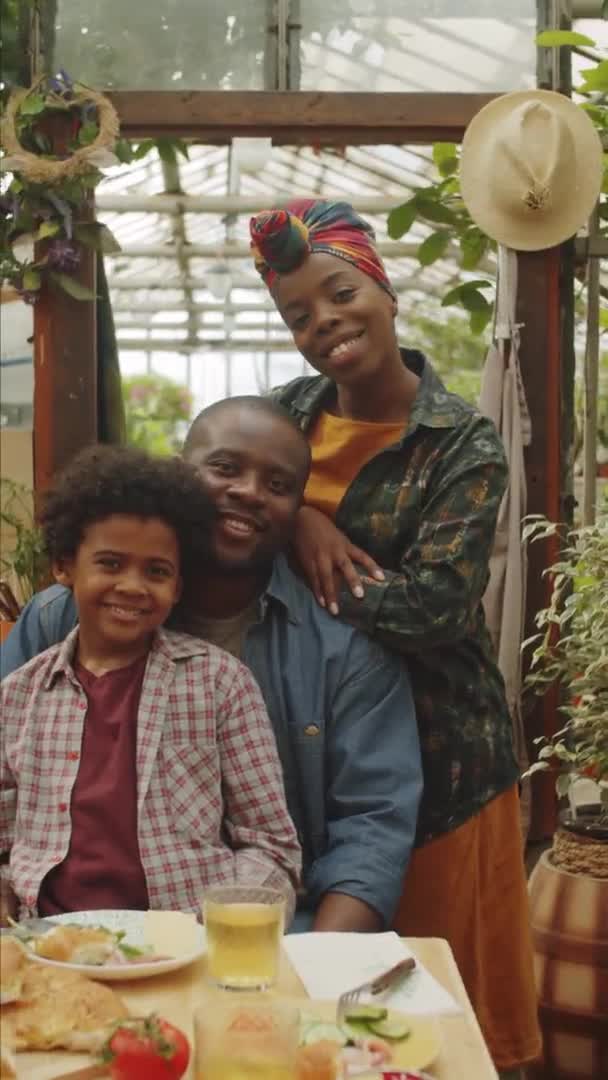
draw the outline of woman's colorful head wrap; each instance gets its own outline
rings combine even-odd
[[[331,254],[349,262],[372,278],[391,296],[395,295],[375,245],[375,235],[372,227],[357,214],[351,205],[345,202],[331,202],[320,200],[296,200],[283,209],[260,212],[250,220],[251,246],[253,250],[256,267],[272,293],[277,277],[297,269],[310,253],[321,252]]]

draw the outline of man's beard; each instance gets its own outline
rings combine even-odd
[[[242,560],[237,559],[231,560],[224,557],[221,558],[211,550],[207,562],[206,573],[221,576],[241,576],[245,577],[258,576],[270,573],[276,554],[265,550],[259,550],[250,557]]]

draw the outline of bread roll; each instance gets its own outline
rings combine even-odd
[[[18,1050],[47,1050],[59,1047],[86,1052],[96,1052],[104,1041],[108,1027],[113,1021],[126,1018],[128,1011],[119,996],[109,986],[95,982],[71,971],[65,971],[36,962],[27,962],[25,969],[19,1001],[1,1008],[1,1042],[6,1041]]]
[[[15,937],[7,934],[2,936],[0,944],[0,1006],[18,1000],[21,995],[22,986],[27,966],[29,962],[27,951]]]

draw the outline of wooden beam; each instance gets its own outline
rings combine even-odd
[[[151,212],[173,215],[179,213],[201,213],[218,215],[231,214],[253,214],[259,212],[261,196],[236,194],[216,195],[174,195],[164,194],[150,195],[134,194],[126,195],[106,194],[102,191],[96,195],[96,207],[98,211],[118,213]],[[349,201],[355,210],[362,214],[388,213],[403,197],[403,193],[390,195],[359,195],[349,193]],[[282,207],[293,200],[295,194],[291,192],[273,194],[273,207]],[[323,193],[323,198],[329,201],[344,201],[345,192]],[[298,191],[298,199],[319,199],[319,193]]]
[[[561,250],[557,248],[542,252],[519,253],[518,305],[517,318],[522,324],[520,358],[523,380],[532,423],[532,441],[525,454],[529,514],[543,514],[553,521],[563,521],[562,480],[567,448],[560,445],[562,331],[561,326]],[[555,561],[558,549],[557,540],[532,543],[528,550],[528,567],[525,638],[535,633],[534,615],[549,601],[549,582],[542,576],[544,568]],[[533,778],[532,815],[529,838],[535,842],[549,837],[554,831],[556,816],[554,778],[542,773]],[[532,741],[538,736],[552,734],[557,728],[557,693],[553,689],[540,698],[528,698],[525,703],[525,726],[531,759],[535,760],[537,750]]]
[[[183,291],[186,284],[190,289],[207,290],[209,286],[203,276],[189,278],[185,284],[178,278],[159,277],[146,273],[136,277],[128,277],[110,276],[109,281],[110,290],[114,295],[153,290],[177,292]],[[245,289],[266,299],[268,294],[252,264],[251,277],[241,272],[231,277],[231,289]],[[391,277],[391,284],[397,293],[415,291],[422,293],[429,291],[436,293],[439,287],[436,283],[430,291],[426,281],[410,276]],[[490,261],[483,269],[490,273],[496,272]],[[162,272],[163,267],[160,263],[158,272]],[[157,304],[154,309],[159,310]],[[183,311],[183,304],[179,308]]]
[[[37,494],[45,490],[56,472],[65,466],[74,454],[97,439],[97,388],[96,305],[94,301],[75,300],[57,287],[45,285],[34,310],[34,486]],[[81,248],[81,261],[75,278],[94,292],[96,287],[96,254],[88,248]]]
[[[602,236],[597,232],[590,236],[577,238],[575,242],[575,249],[577,257],[583,262],[592,257],[603,258],[608,258],[608,237]]]
[[[209,144],[229,143],[235,137],[270,137],[275,145],[361,145],[429,143],[437,141],[460,141],[467,125],[474,115],[498,94],[452,93],[360,93],[278,91],[120,91],[108,94],[119,114],[122,135],[127,138],[170,136],[191,137]]]
[[[190,259],[196,257],[216,260],[241,259],[251,260],[251,245],[245,241],[231,241],[202,244],[186,242],[181,244],[172,243],[140,244],[126,244],[112,257],[119,261],[126,259],[144,258],[157,260],[166,258],[175,259],[182,253],[186,253]],[[416,256],[420,246],[420,240],[412,242],[392,240],[380,241],[375,244],[378,254],[385,258],[390,257],[400,258]],[[449,246],[446,255],[456,257],[460,251],[455,244]],[[395,197],[394,203],[399,204],[399,197]]]
[[[208,336],[199,336],[194,340],[188,338],[180,339],[165,339],[156,337],[122,338],[119,332],[125,327],[117,327],[119,352],[136,352],[175,353],[183,355],[225,353],[290,353],[296,355],[297,351],[291,339],[268,341],[264,338],[257,339],[249,337],[245,339],[236,339],[232,337],[212,338]],[[141,327],[137,327],[138,332],[145,332]]]

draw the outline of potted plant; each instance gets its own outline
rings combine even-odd
[[[596,795],[592,804],[577,807],[574,797],[561,813],[552,848],[541,856],[530,878],[530,903],[540,1021],[544,1036],[544,1063],[540,1074],[556,1080],[573,1076],[572,1046],[576,1046],[576,1061],[589,1063],[575,1075],[590,1078],[600,1074],[593,1063],[608,1060],[608,1031],[600,989],[608,979],[608,937],[606,917],[608,910],[608,506],[599,512],[596,524],[568,531],[558,561],[546,571],[551,583],[549,605],[535,616],[539,634],[524,645],[535,644],[526,685],[539,694],[558,683],[562,697],[561,711],[565,722],[553,736],[538,738],[539,758],[527,771],[555,770],[558,797],[571,796],[581,778],[594,781]],[[556,534],[559,527],[540,518],[529,520],[523,532],[526,540],[540,540]]]
[[[4,534],[0,562],[0,641],[6,636],[10,627],[19,616],[22,607],[35,593],[47,583],[48,565],[41,532],[35,523],[32,496],[26,487],[7,478],[0,478],[0,525]]]
[[[525,685],[538,694],[558,682],[564,698],[560,708],[566,723],[553,735],[535,740],[539,747],[538,760],[528,769],[528,775],[540,770],[557,769],[556,790],[559,797],[568,795],[573,784],[580,778],[590,778],[598,784],[599,793],[593,821],[580,820],[575,804],[560,815],[561,825],[575,832],[596,833],[603,839],[608,838],[608,509],[600,510],[596,524],[571,530],[568,534],[559,560],[545,572],[553,583],[548,607],[537,613],[535,621],[540,633],[523,645],[535,644]],[[541,518],[529,518],[524,529],[524,540],[545,539],[556,534],[558,526]]]

